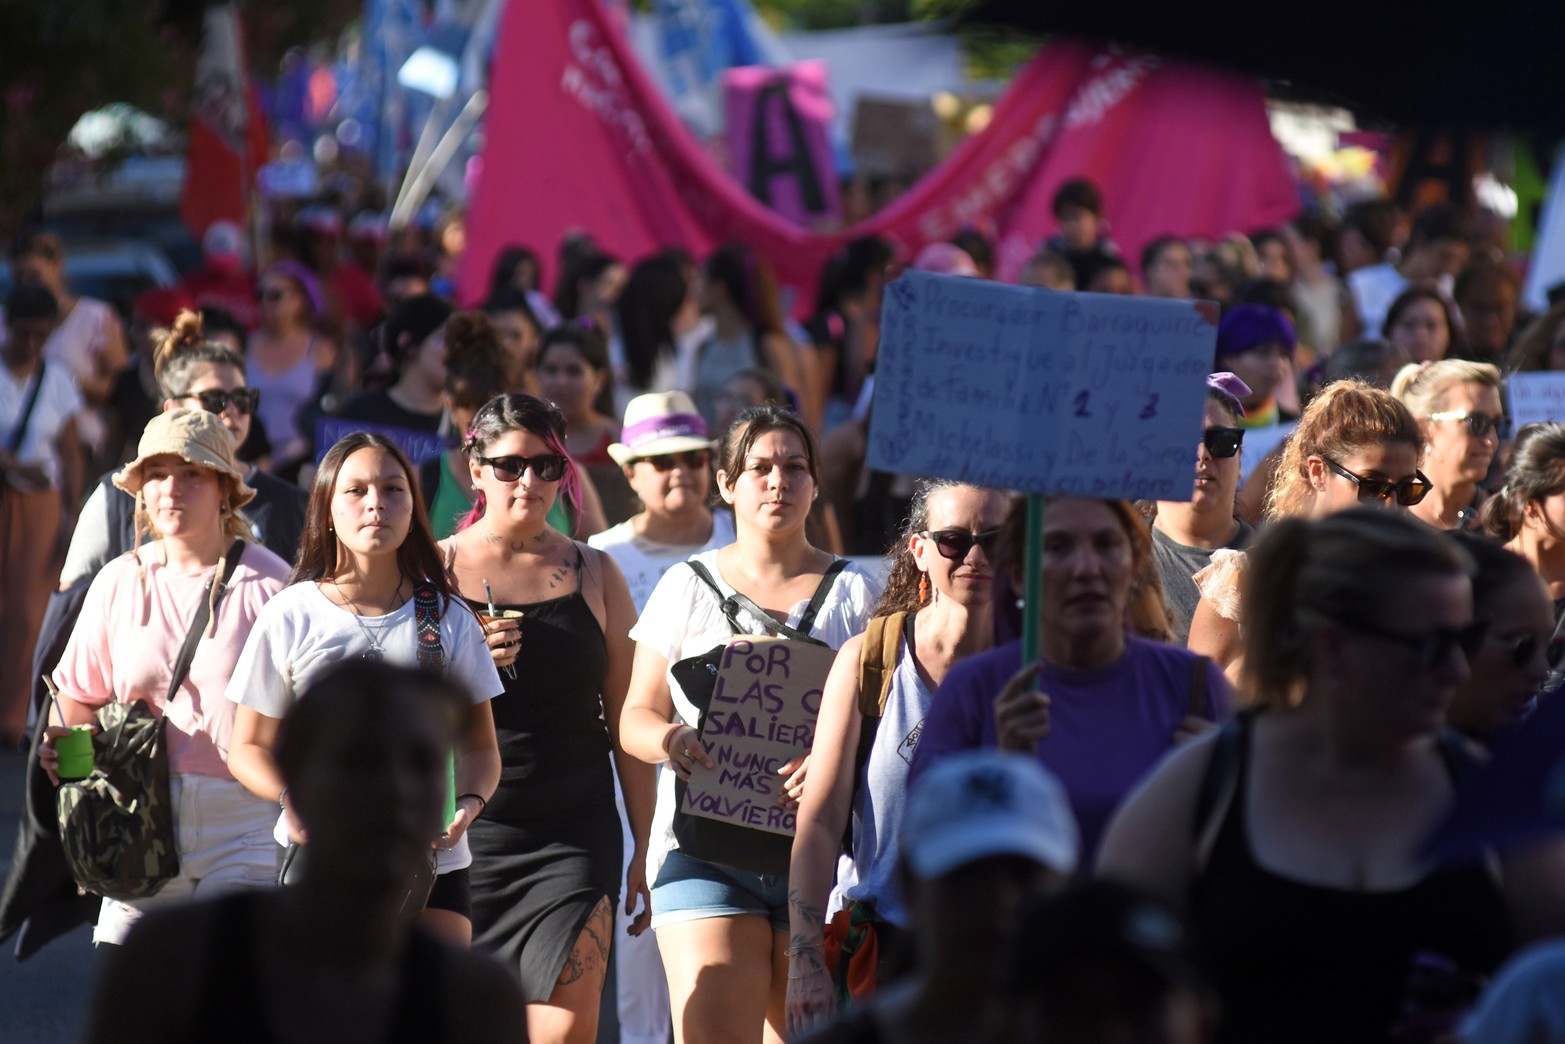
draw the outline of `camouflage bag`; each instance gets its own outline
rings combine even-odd
[[[99,732],[93,736],[94,771],[84,780],[62,784],[56,796],[61,842],[70,872],[81,890],[124,902],[154,895],[179,872],[175,816],[171,795],[165,719],[140,701],[108,703],[96,711]],[[189,671],[201,639],[244,553],[244,540],[235,540],[220,560],[212,578],[208,580],[172,669],[165,705],[173,704]]]
[[[110,702],[96,712],[100,731],[93,736],[94,771],[85,779],[62,784],[56,797],[62,847],[73,878],[84,891],[125,902],[154,895],[179,872],[164,719],[152,713],[142,701],[127,703]]]

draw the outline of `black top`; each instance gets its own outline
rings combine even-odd
[[[277,1044],[284,1039],[268,1025],[267,1010],[259,995],[260,974],[255,957],[256,919],[263,914],[264,893],[240,892],[217,899],[204,963],[209,972],[202,980],[196,1012],[185,1040],[222,1040],[227,1044]],[[389,1044],[431,1044],[452,1039],[442,1020],[441,992],[446,959],[440,943],[413,926],[404,953],[387,1035],[383,1039]]]
[[[601,691],[609,663],[605,636],[581,590],[583,557],[578,549],[573,592],[538,603],[496,605],[500,609],[519,609],[525,614],[520,623],[521,646],[515,663],[517,678],[499,672],[506,691],[491,702],[502,762],[500,785],[483,813],[491,820],[514,823],[549,817],[597,801],[613,801],[609,735],[603,717]],[[486,604],[468,599],[475,612],[485,612]]]
[[[434,434],[438,433],[443,412],[438,410],[433,413],[425,413],[408,410],[395,402],[387,391],[379,391],[356,396],[346,402],[336,415],[339,419],[360,421],[380,425],[391,426]]]
[[[1304,883],[1270,872],[1256,863],[1250,848],[1245,817],[1249,752],[1253,728],[1245,728],[1240,738],[1237,784],[1206,866],[1194,889],[1190,918],[1222,1002],[1223,1016],[1218,1042],[1341,1043],[1389,1041],[1401,1016],[1415,962],[1425,955],[1441,957],[1466,973],[1492,971],[1510,950],[1506,909],[1498,885],[1480,864],[1441,867],[1407,889],[1360,893]]]

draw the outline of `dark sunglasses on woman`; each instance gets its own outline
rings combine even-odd
[[[1239,453],[1242,446],[1244,432],[1241,428],[1221,427],[1214,426],[1204,429],[1202,439],[1203,445],[1213,458],[1222,459],[1231,458]]]
[[[1414,476],[1394,482],[1367,478],[1351,472],[1330,458],[1321,457],[1328,468],[1336,474],[1354,483],[1357,487],[1357,499],[1362,503],[1378,502],[1384,504],[1394,497],[1399,506],[1410,507],[1421,502],[1432,489],[1432,482],[1420,471],[1416,471]]]
[[[1365,620],[1343,621],[1346,626],[1386,641],[1401,645],[1413,652],[1416,663],[1422,669],[1427,670],[1446,662],[1455,649],[1460,648],[1466,657],[1471,657],[1485,638],[1487,631],[1487,621],[1477,621],[1459,629],[1436,628],[1420,633],[1412,634],[1385,628]]]
[[[556,454],[530,456],[510,455],[494,458],[480,456],[476,458],[481,464],[490,466],[496,479],[502,482],[518,482],[527,470],[531,469],[536,479],[545,482],[557,482],[563,477],[567,461],[565,456]]]
[[[1565,634],[1544,638],[1532,633],[1518,635],[1489,635],[1491,639],[1508,651],[1513,665],[1519,668],[1524,667],[1531,663],[1541,646],[1543,650],[1547,667],[1552,671],[1557,670],[1565,663]]]
[[[709,462],[709,452],[704,450],[698,450],[676,453],[662,454],[637,458],[641,461],[650,464],[657,472],[664,473],[671,471],[677,464],[691,471],[706,469]]]
[[[979,533],[973,533],[958,529],[946,529],[935,531],[922,531],[919,536],[933,541],[939,554],[948,560],[957,561],[965,560],[970,549],[976,544],[988,558],[993,558],[996,544],[1000,533],[1000,529],[993,529]]]
[[[245,387],[231,390],[212,389],[189,393],[182,398],[198,400],[204,411],[220,414],[225,411],[231,403],[240,414],[249,415],[254,413],[258,405],[260,394],[258,389]]]
[[[1508,439],[1511,433],[1511,419],[1503,415],[1492,415],[1479,411],[1459,410],[1434,412],[1428,415],[1430,421],[1458,421],[1465,422],[1470,435],[1476,438],[1484,437],[1493,429],[1501,441]]]

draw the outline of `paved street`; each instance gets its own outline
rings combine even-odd
[[[15,961],[10,940],[0,953],[0,1040],[10,1044],[63,1044],[78,1039],[82,1027],[86,1000],[98,961],[90,940],[91,929],[85,926],[63,939],[55,941],[23,963]],[[0,864],[8,874],[22,800],[24,756],[7,750],[0,753]]]

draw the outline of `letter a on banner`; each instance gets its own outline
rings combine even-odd
[[[730,70],[724,75],[728,142],[734,173],[754,197],[785,218],[806,227],[837,216],[840,204],[830,139],[832,104],[826,88],[827,71],[822,61],[806,61],[781,69],[750,67]]]

